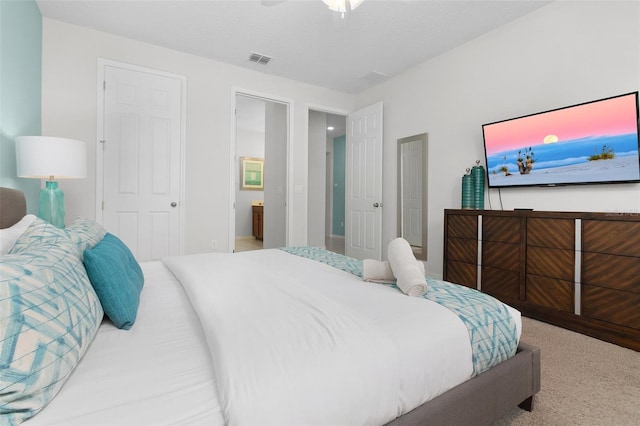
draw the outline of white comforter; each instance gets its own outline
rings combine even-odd
[[[433,302],[420,298],[412,298],[385,286],[365,282],[354,276],[326,265],[277,250],[263,250],[236,254],[206,254],[167,258],[162,261],[181,281],[201,321],[210,350],[217,383],[219,401],[227,424],[381,424],[387,422],[469,378],[472,372],[471,351],[466,327],[453,313]]]

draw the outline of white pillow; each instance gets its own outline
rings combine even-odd
[[[36,218],[35,215],[30,214],[23,217],[19,222],[8,228],[0,229],[0,255],[5,255],[12,248],[16,241]]]

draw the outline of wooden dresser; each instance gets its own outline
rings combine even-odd
[[[262,205],[252,205],[252,235],[258,240],[263,241],[263,234],[264,220],[263,216],[264,208]]]
[[[524,315],[640,351],[640,213],[606,213],[472,210],[445,210],[444,227],[444,279],[483,291],[519,309]]]

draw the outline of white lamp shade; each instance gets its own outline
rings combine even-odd
[[[86,144],[82,141],[64,138],[39,136],[21,136],[16,138],[17,176],[29,178],[48,178],[52,176],[56,179],[65,178],[86,178]]]

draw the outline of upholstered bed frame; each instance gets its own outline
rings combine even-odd
[[[394,426],[407,425],[480,425],[489,424],[508,413],[517,405],[528,411],[532,411],[534,395],[540,390],[540,350],[521,341],[515,356],[483,373],[457,386],[434,399],[399,417],[389,424]],[[18,222],[26,213],[26,206],[24,194],[18,190],[0,187],[0,229],[9,227]]]

